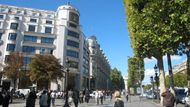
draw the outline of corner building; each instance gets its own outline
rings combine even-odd
[[[102,49],[100,48],[100,44],[98,42],[96,38],[96,36],[92,36],[88,38],[89,48],[88,46],[90,53],[90,72],[89,70],[90,74],[90,89],[94,90],[98,89],[99,90],[110,90],[111,88],[111,82],[110,78],[111,68],[108,60]]]
[[[22,52],[24,56],[24,63],[26,67],[31,61],[31,58],[36,54],[51,54],[58,58],[63,67],[68,67],[66,63],[66,59],[69,59],[70,63],[69,65],[68,86],[70,88],[75,88],[80,89],[84,88],[89,87],[89,50],[88,50],[85,36],[81,30],[79,20],[80,15],[78,10],[69,4],[58,7],[56,12],[52,11],[42,10],[30,8],[26,8],[6,5],[0,5],[0,54],[1,62],[5,61],[7,56],[12,52],[17,51]],[[65,90],[65,78],[64,78],[56,83],[51,83],[50,89],[55,90]],[[5,80],[8,78],[4,77],[1,79]]]

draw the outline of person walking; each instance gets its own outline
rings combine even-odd
[[[11,99],[10,92],[6,91],[4,91],[3,96],[3,98],[2,107],[8,107],[9,105],[10,97]]]
[[[100,91],[100,97],[101,105],[103,105],[103,97],[104,99],[103,91]]]
[[[52,91],[49,91],[47,95],[48,99],[47,101],[48,107],[51,107],[51,95]]]
[[[56,94],[54,90],[51,94],[52,105],[55,106],[55,104]]]
[[[71,107],[71,105],[73,101],[73,97],[72,99],[73,93],[74,92],[70,89],[68,92],[68,103]]]
[[[128,92],[125,93],[126,101],[127,103],[128,101]]]
[[[89,90],[87,88],[85,91],[85,102],[88,103],[89,103],[90,95]]]
[[[39,100],[40,106],[41,107],[48,107],[48,102],[47,104],[48,100],[47,91],[45,89],[40,97],[40,102]]]
[[[79,97],[79,92],[76,88],[73,92],[73,98],[72,96],[75,107],[78,107]]]
[[[3,96],[1,90],[0,92],[0,105],[2,105],[3,101]]]
[[[35,103],[36,97],[37,99],[36,92],[35,91],[31,91],[28,96],[26,100],[26,107],[35,107]]]
[[[114,107],[124,107],[124,103],[122,99],[121,100],[121,95],[119,91],[115,91],[114,96],[115,98]]]
[[[80,96],[79,94],[80,98],[80,103],[83,103],[84,95],[83,96],[83,91],[80,91]]]
[[[99,99],[100,95],[97,89],[95,92],[95,100],[97,105],[99,105]]]
[[[161,94],[161,95],[163,98],[163,105],[166,107],[174,107],[175,99],[174,95],[171,93],[169,89],[166,90],[166,91]]]

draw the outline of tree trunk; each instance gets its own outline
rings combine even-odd
[[[173,74],[172,67],[171,58],[170,54],[167,54],[168,65],[168,69],[170,78],[169,81],[171,92],[175,97],[176,95],[175,94],[174,83]]]
[[[190,54],[189,56],[190,53],[188,52],[186,53],[187,59],[186,65],[187,69],[187,78],[188,84],[187,85],[189,90],[190,88]],[[190,99],[190,94],[188,94],[188,98]]]
[[[165,82],[165,74],[164,69],[162,56],[158,58],[157,59],[158,62],[157,63],[160,73],[159,79],[160,81],[160,99],[161,97],[160,103],[161,107],[163,107],[163,96],[162,98],[161,93],[162,93],[166,91]]]
[[[16,90],[16,85],[17,79],[13,79],[13,89]]]
[[[187,74],[188,86],[190,89],[190,59],[189,55],[190,57],[189,52],[186,53],[187,59],[186,65],[187,69]]]

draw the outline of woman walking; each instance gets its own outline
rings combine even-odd
[[[115,100],[114,107],[124,107],[124,103],[122,99],[121,100],[121,95],[119,91],[115,91],[114,96],[115,96]]]

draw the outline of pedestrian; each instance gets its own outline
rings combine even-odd
[[[100,95],[97,89],[95,92],[95,100],[97,105],[99,105],[99,99]]]
[[[0,105],[2,105],[3,101],[3,96],[1,90],[0,92]]]
[[[85,102],[88,103],[89,103],[90,95],[89,90],[87,88],[85,91]]]
[[[83,91],[80,91],[80,96],[79,94],[80,99],[80,103],[83,103],[84,95],[83,96]]]
[[[50,93],[49,91],[47,95],[48,99],[47,101],[48,107],[51,107],[51,92],[52,94],[51,90]]]
[[[114,107],[124,107],[124,103],[122,99],[121,100],[121,95],[119,91],[115,91],[114,96],[115,98]]]
[[[10,92],[6,91],[4,91],[3,94],[3,98],[2,107],[8,107],[9,105],[10,97],[11,99]]]
[[[48,100],[47,91],[45,89],[40,97],[40,102],[39,100],[40,107],[48,107],[48,102],[47,104]]]
[[[73,97],[73,92],[74,91],[70,90],[68,92],[68,102],[70,106],[71,106],[71,105],[73,101],[72,95]]]
[[[52,105],[55,106],[55,104],[56,94],[54,90],[51,94]]]
[[[128,103],[128,92],[125,93],[126,100]]]
[[[10,95],[10,103],[14,102],[13,101],[13,95],[15,92],[14,88],[13,90],[12,88]]]
[[[175,99],[174,95],[171,93],[169,89],[165,89],[167,90],[160,95],[163,97],[163,105],[166,107],[174,107]]]
[[[104,94],[103,96],[103,91],[100,91],[100,97],[101,105],[103,105],[103,100]]]
[[[79,97],[79,92],[76,88],[73,92],[73,98],[72,96],[75,107],[78,107]]]
[[[31,91],[28,96],[26,100],[26,107],[35,107],[35,103],[36,97],[37,99],[36,92],[35,91]]]

